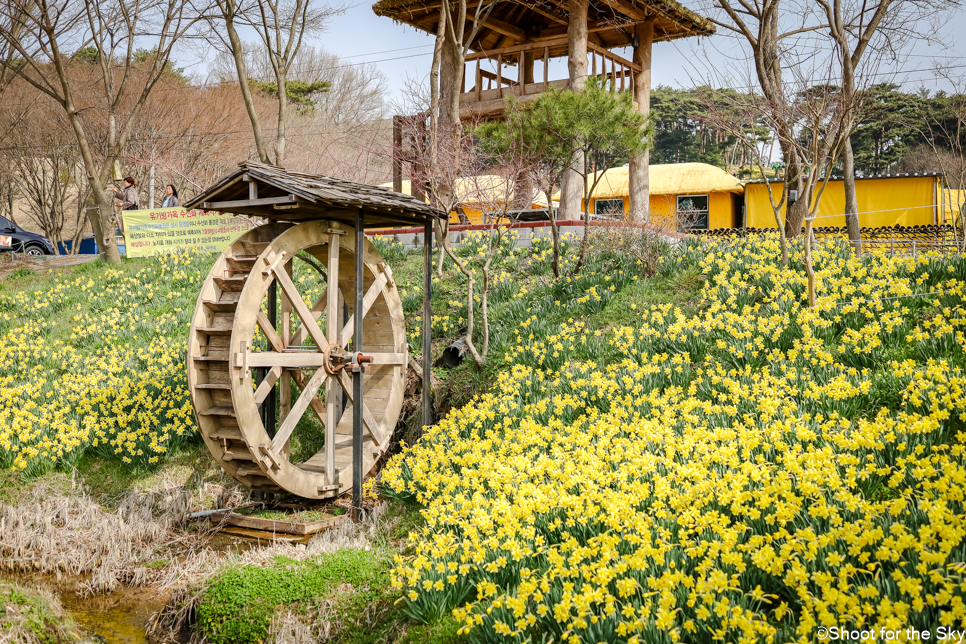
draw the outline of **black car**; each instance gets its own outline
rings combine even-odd
[[[42,255],[54,255],[54,248],[48,239],[40,235],[26,231],[15,223],[3,217],[0,217],[0,237],[10,237],[10,245],[0,245],[0,251],[11,251],[35,256]]]

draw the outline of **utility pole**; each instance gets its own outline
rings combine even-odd
[[[149,169],[148,189],[149,195],[148,204],[150,209],[154,209],[155,205],[155,167],[153,163]]]

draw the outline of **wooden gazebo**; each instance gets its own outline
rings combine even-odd
[[[217,259],[201,289],[192,320],[188,344],[188,384],[199,428],[210,451],[225,471],[247,487],[264,492],[286,492],[310,499],[330,498],[352,489],[356,509],[360,507],[362,481],[386,451],[400,412],[409,354],[402,305],[390,267],[366,238],[365,229],[399,225],[423,227],[425,250],[423,318],[423,423],[432,422],[429,391],[432,249],[432,225],[442,214],[419,200],[380,188],[319,176],[302,174],[255,163],[246,163],[184,206],[258,217],[265,222],[234,241]],[[292,268],[300,261],[326,285],[317,301],[307,300]],[[324,427],[324,435],[311,429],[315,421],[301,422],[313,413]]]
[[[587,73],[605,77],[619,88],[630,88],[639,81],[642,73],[649,84],[651,42],[714,34],[713,24],[673,0],[608,0],[593,4],[569,0],[505,1],[495,3],[469,47],[473,53],[466,56],[466,62],[475,66],[475,73],[463,74],[464,93],[461,97],[461,116],[497,114],[504,109],[504,97],[513,94],[527,98],[538,94],[548,86],[565,86],[575,79],[550,80],[546,75],[548,59],[567,56]],[[373,5],[374,12],[431,33],[436,33],[441,7],[439,0],[381,0]],[[634,46],[633,62],[615,54],[609,50]],[[540,83],[534,82],[535,61],[543,62],[545,72]],[[479,60],[496,60],[496,73],[480,69]],[[515,77],[502,74],[504,64],[518,67]],[[470,2],[467,17],[472,21],[478,2]]]
[[[603,0],[593,3],[586,0],[467,0],[467,20],[474,20],[479,6],[486,8],[478,14],[484,16],[461,69],[441,70],[441,76],[463,79],[459,105],[460,119],[498,116],[504,109],[506,96],[517,96],[524,103],[538,96],[549,87],[581,87],[588,76],[600,77],[611,89],[630,91],[639,111],[649,112],[652,42],[714,34],[713,23],[673,0]],[[439,0],[381,0],[372,6],[375,13],[435,34],[439,23],[442,4]],[[632,214],[636,207],[648,208],[647,157],[631,159],[630,201]],[[555,80],[548,78],[550,58],[567,57],[569,78]],[[580,210],[580,187],[575,185],[563,192],[562,211]],[[625,47],[633,47],[632,60],[628,60],[610,50]],[[535,69],[537,61],[542,62],[543,72],[540,82],[536,82]],[[516,74],[503,74],[507,66],[516,66]],[[490,71],[479,64],[486,59],[492,62]]]

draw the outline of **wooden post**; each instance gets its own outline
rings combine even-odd
[[[809,217],[806,222],[806,229],[804,242],[805,244],[805,257],[806,269],[808,277],[808,294],[809,308],[814,308],[815,304],[815,277],[812,262],[812,229],[813,221]]]
[[[393,117],[393,140],[392,163],[393,192],[402,193],[402,162],[401,158],[402,152],[402,117],[397,115]]]
[[[637,104],[637,109],[644,114],[649,114],[652,49],[654,26],[652,20],[635,24],[635,45],[633,53],[633,62],[640,66],[641,71],[633,73],[633,99]],[[649,220],[649,152],[630,158],[629,167],[629,204],[630,220],[642,222]]]
[[[502,99],[504,95],[503,89],[502,68],[502,54],[498,55],[497,62],[497,79],[496,81],[498,86],[499,96]]]
[[[568,67],[570,88],[576,91],[582,90],[586,83],[588,67],[588,0],[569,0],[568,43]],[[579,219],[581,215],[581,204],[583,193],[583,178],[577,168],[582,169],[584,164],[583,156],[575,159],[572,168],[564,173],[561,184],[560,218],[566,220]]]
[[[535,53],[532,51],[526,51],[521,53],[521,58],[520,63],[522,67],[522,73],[521,84],[523,85],[523,89],[522,93],[525,93],[525,88],[527,84],[533,84],[535,81],[534,73],[535,59]]]
[[[352,500],[354,520],[362,519],[363,453],[363,426],[364,422],[363,375],[359,361],[354,359],[355,367],[352,378],[353,396],[353,425],[352,429],[353,441],[352,461],[353,469],[353,483]],[[355,266],[355,291],[353,315],[354,324],[353,337],[353,353],[357,355],[363,351],[363,324],[364,276],[365,267],[364,258],[365,247],[364,216],[362,209],[358,209],[356,213]]]
[[[482,74],[480,66],[480,59],[476,59],[476,100],[477,102],[481,101],[482,83]]]
[[[149,169],[148,194],[148,205],[150,209],[154,209],[155,205],[155,167],[153,163]],[[13,216],[13,212],[11,209],[11,219]]]
[[[548,87],[549,63],[549,48],[545,46],[543,61],[544,65],[543,84],[543,91],[546,91]],[[11,206],[11,213],[12,211],[12,204]]]
[[[432,425],[431,353],[431,347],[432,333],[431,329],[432,319],[432,309],[431,300],[433,265],[432,253],[433,231],[433,221],[428,221],[424,227],[424,285],[422,319],[422,361],[422,390],[421,399],[423,427]]]

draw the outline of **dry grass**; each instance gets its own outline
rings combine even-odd
[[[162,573],[145,565],[167,554],[193,553],[206,542],[207,532],[185,532],[187,514],[201,505],[227,501],[243,502],[244,496],[237,490],[209,484],[192,489],[166,481],[151,491],[132,491],[114,499],[110,509],[95,501],[76,480],[54,477],[31,486],[24,502],[16,504],[0,504],[0,571],[16,573],[43,573],[56,575],[58,580],[63,576],[89,576],[80,589],[85,594],[113,591],[121,585],[142,586],[153,584]]]

